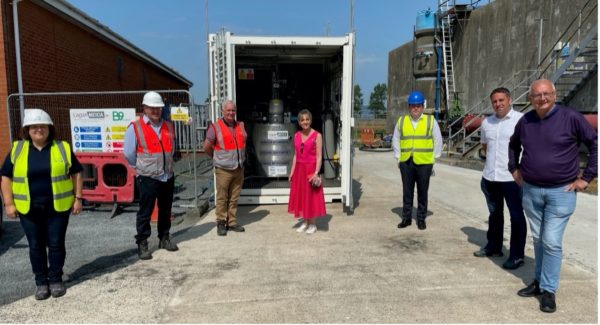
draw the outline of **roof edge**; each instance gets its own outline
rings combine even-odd
[[[97,20],[72,5],[64,0],[33,0],[34,3],[50,6],[59,12],[71,18],[83,26],[95,32],[110,42],[126,50],[139,57],[144,61],[156,67],[186,84],[191,88],[194,84],[174,69],[166,65],[143,50],[133,44]]]

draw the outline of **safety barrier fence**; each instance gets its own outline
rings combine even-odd
[[[51,116],[56,133],[54,138],[69,142],[73,150],[84,165],[84,199],[93,202],[121,204],[131,203],[135,199],[131,187],[135,183],[131,180],[135,175],[122,156],[124,135],[127,125],[142,114],[142,98],[147,91],[70,92],[10,94],[7,99],[7,106],[10,135],[12,141],[22,139],[21,128],[24,109],[31,108],[41,108]],[[183,197],[191,202],[185,206],[195,206],[200,193],[197,172],[200,167],[203,171],[210,162],[205,159],[198,159],[204,139],[208,120],[208,105],[195,105],[192,96],[187,90],[158,90],[166,105],[162,117],[173,120],[177,142],[177,151],[180,158],[175,169],[177,187]]]

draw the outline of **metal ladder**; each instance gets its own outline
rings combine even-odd
[[[455,5],[455,0],[438,0],[438,11],[441,18],[442,43],[443,55],[444,73],[447,108],[451,107],[453,99],[452,95],[456,92],[455,86],[455,82],[453,70],[452,37],[451,24],[452,26],[452,18],[454,18],[453,10]]]
[[[567,103],[597,70],[597,24],[591,19],[596,16],[597,2],[591,0],[582,6],[579,12],[541,61],[536,70],[523,70],[516,73],[509,79],[498,86],[510,89],[514,110],[525,111],[530,108],[527,98],[530,84],[537,79],[546,78],[554,82],[557,89],[557,101]],[[449,134],[447,140],[447,154],[464,157],[478,147],[479,127],[468,134],[465,127],[478,118],[482,119],[493,112],[489,103],[489,99],[486,95],[479,103],[466,110],[462,116],[473,115],[473,118],[456,132],[452,133],[452,127],[463,121],[458,119],[448,126]],[[585,32],[582,27],[591,22],[592,27]],[[565,58],[561,57],[560,53],[565,52],[566,47],[569,56]]]

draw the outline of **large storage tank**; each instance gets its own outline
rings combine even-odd
[[[269,111],[268,123],[256,123],[253,127],[252,138],[255,158],[256,160],[255,168],[256,176],[267,177],[285,177],[289,176],[294,153],[293,136],[296,129],[295,125],[291,123],[284,123],[283,112],[284,114],[283,103],[281,100],[271,100],[269,107]]]

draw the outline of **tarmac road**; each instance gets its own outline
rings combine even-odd
[[[354,162],[354,186],[357,205],[354,215],[347,217],[339,203],[327,204],[328,216],[318,221],[318,232],[313,235],[299,234],[294,231],[298,224],[289,216],[285,205],[244,206],[239,209],[239,222],[246,227],[246,233],[230,233],[223,238],[216,235],[213,211],[176,231],[174,237],[180,248],[178,252],[155,251],[153,261],[138,261],[128,251],[131,247],[96,255],[85,267],[73,266],[67,271],[69,279],[67,296],[38,302],[30,295],[0,306],[0,321],[10,323],[344,323],[598,323],[597,264],[597,196],[578,194],[578,206],[567,229],[564,242],[565,256],[557,299],[558,311],[552,314],[540,313],[537,299],[518,297],[515,292],[532,280],[534,261],[529,237],[524,267],[513,271],[501,269],[503,258],[474,258],[471,253],[485,243],[487,212],[479,186],[481,172],[438,164],[431,184],[428,227],[425,231],[418,230],[415,224],[405,229],[395,228],[399,221],[401,186],[399,171],[389,153],[357,152]],[[23,258],[22,238],[0,256],[3,268],[8,253],[11,260]],[[98,261],[108,261],[113,267],[96,268]],[[30,271],[1,269],[12,277],[18,272]],[[109,235],[83,234],[83,238],[97,238]],[[131,240],[131,231],[124,231],[125,242]],[[83,247],[69,247],[73,255]]]

